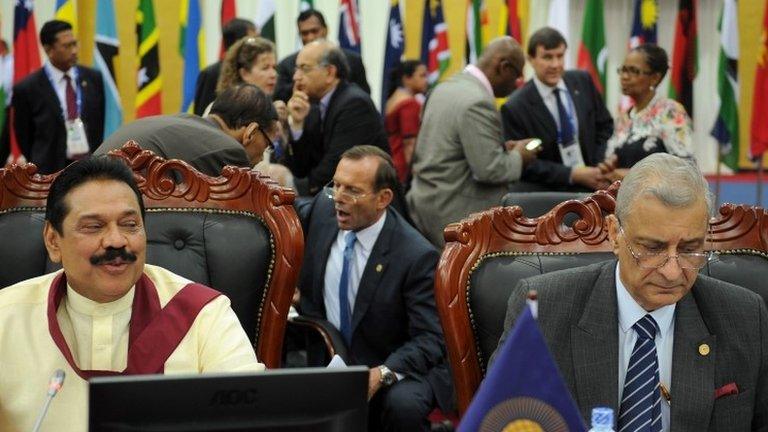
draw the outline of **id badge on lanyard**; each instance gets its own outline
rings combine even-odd
[[[561,126],[559,126],[557,131],[558,135],[558,146],[562,161],[565,166],[572,167],[584,166],[585,165],[578,140],[578,136],[574,133],[574,139],[568,143],[563,143],[562,140]],[[574,112],[574,108],[570,98],[566,98],[566,100],[570,109],[568,113],[568,118],[566,121],[573,123],[571,119]],[[575,125],[572,129],[576,132]]]
[[[90,151],[87,138],[82,120],[79,117],[74,119],[65,121],[65,125],[67,134],[67,148],[66,155],[68,159],[72,159],[74,160],[83,158],[87,156]]]

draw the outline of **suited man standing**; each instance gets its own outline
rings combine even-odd
[[[45,23],[40,30],[40,39],[48,59],[42,68],[32,73],[13,87],[12,106],[14,110],[14,129],[19,146],[27,160],[36,164],[40,173],[52,173],[62,169],[74,160],[85,157],[98,147],[103,140],[105,105],[102,76],[98,71],[78,64],[78,42],[75,38],[70,23],[53,19]]]
[[[530,290],[538,291],[538,323],[563,376],[585,419],[596,405],[612,407],[617,414],[618,430],[637,431],[768,431],[768,312],[762,298],[754,292],[698,274],[698,270],[708,263],[704,252],[711,198],[706,181],[696,167],[688,161],[666,153],[658,153],[645,158],[633,167],[625,178],[618,193],[615,214],[607,217],[608,235],[618,260],[546,274],[521,281],[510,298],[502,344],[525,304],[526,293]]]
[[[429,431],[427,415],[437,405],[448,411],[452,400],[452,390],[445,358],[443,337],[435,307],[433,291],[434,274],[439,253],[389,205],[393,197],[393,186],[398,184],[397,175],[389,155],[377,147],[362,145],[348,150],[343,154],[334,175],[333,183],[316,197],[307,211],[302,212],[306,239],[314,247],[306,248],[299,283],[301,295],[300,305],[303,314],[326,319],[341,332],[349,353],[349,363],[370,366],[369,393],[369,431]]]
[[[608,138],[613,134],[613,121],[588,73],[581,71],[564,71],[564,58],[567,47],[566,41],[558,31],[548,26],[538,30],[530,37],[527,50],[528,60],[535,72],[534,77],[511,95],[501,109],[505,139],[516,139],[537,137],[543,140],[542,150],[535,162],[525,168],[521,181],[533,183],[532,187],[538,190],[595,190],[607,187],[610,182],[597,167],[604,157]]]
[[[443,247],[443,230],[447,224],[458,221],[471,213],[481,211],[500,204],[501,199],[508,190],[509,184],[519,179],[524,166],[534,158],[534,154],[524,149],[524,142],[504,142],[501,130],[501,122],[494,98],[510,94],[524,67],[524,56],[518,43],[512,37],[502,37],[490,42],[476,65],[468,65],[463,72],[438,85],[427,99],[413,159],[413,178],[411,188],[406,197],[412,218],[421,232],[435,245]]]
[[[299,193],[313,195],[331,180],[342,153],[355,145],[370,144],[389,152],[388,141],[381,118],[370,97],[359,88],[348,81],[349,71],[345,55],[337,45],[325,40],[317,40],[304,46],[296,59],[296,69],[294,75],[295,89],[288,103],[290,136],[286,159],[286,164],[294,174]]]
[[[297,19],[297,24],[299,35],[304,46],[318,39],[326,39],[328,30],[324,17],[320,12],[314,9],[309,9],[300,13]],[[293,93],[293,78],[299,53],[298,51],[282,59],[277,66],[278,80],[273,96],[275,100],[281,100],[287,103]],[[367,81],[365,69],[360,55],[350,50],[342,49],[350,70],[348,77],[348,81],[357,85],[366,93],[370,95],[370,88]]]

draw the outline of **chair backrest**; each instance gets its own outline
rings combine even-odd
[[[215,288],[230,297],[233,308],[256,350],[258,358],[270,368],[279,367],[287,314],[303,257],[304,240],[300,222],[292,205],[295,195],[292,190],[281,187],[268,177],[245,168],[226,166],[218,178],[202,174],[183,161],[163,159],[129,141],[123,148],[111,151],[110,156],[124,158],[133,170],[146,206],[147,262],[161,266],[189,279]],[[58,269],[48,259],[42,237],[46,201],[49,188],[57,174],[38,175],[33,164],[0,169],[0,258],[5,264],[0,272],[0,288]]]
[[[564,192],[538,191],[536,192],[509,192],[503,196],[500,204],[503,206],[518,206],[524,209],[527,217],[538,217],[545,214],[558,204],[573,199],[580,199],[585,198],[590,194],[579,192]]]
[[[605,216],[614,212],[616,194],[619,187],[618,181],[607,190],[597,192],[587,198],[563,202],[541,217],[528,219],[520,206],[499,207],[475,214],[445,228],[446,245],[436,272],[435,289],[436,302],[445,336],[460,412],[465,412],[485,373],[488,359],[495,349],[502,332],[509,295],[520,279],[557,270],[581,266],[614,258],[608,238]],[[768,287],[764,282],[768,274],[768,213],[760,207],[724,204],[712,220],[707,249],[718,252],[701,273],[745,287],[759,293],[768,303]],[[563,220],[575,213],[579,218],[570,226],[564,225]]]

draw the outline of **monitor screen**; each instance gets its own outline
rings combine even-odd
[[[89,431],[94,432],[140,431],[147,432],[239,431],[309,431],[318,432],[367,430],[367,402],[368,370],[364,365],[342,369],[308,368],[271,370],[259,373],[237,374],[173,375],[142,375],[94,378],[89,381]]]

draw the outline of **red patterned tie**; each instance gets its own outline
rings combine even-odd
[[[70,76],[65,74],[64,78],[66,82],[65,84],[65,88],[67,111],[67,119],[70,120],[76,119],[78,116],[77,110],[76,95],[72,83]]]

